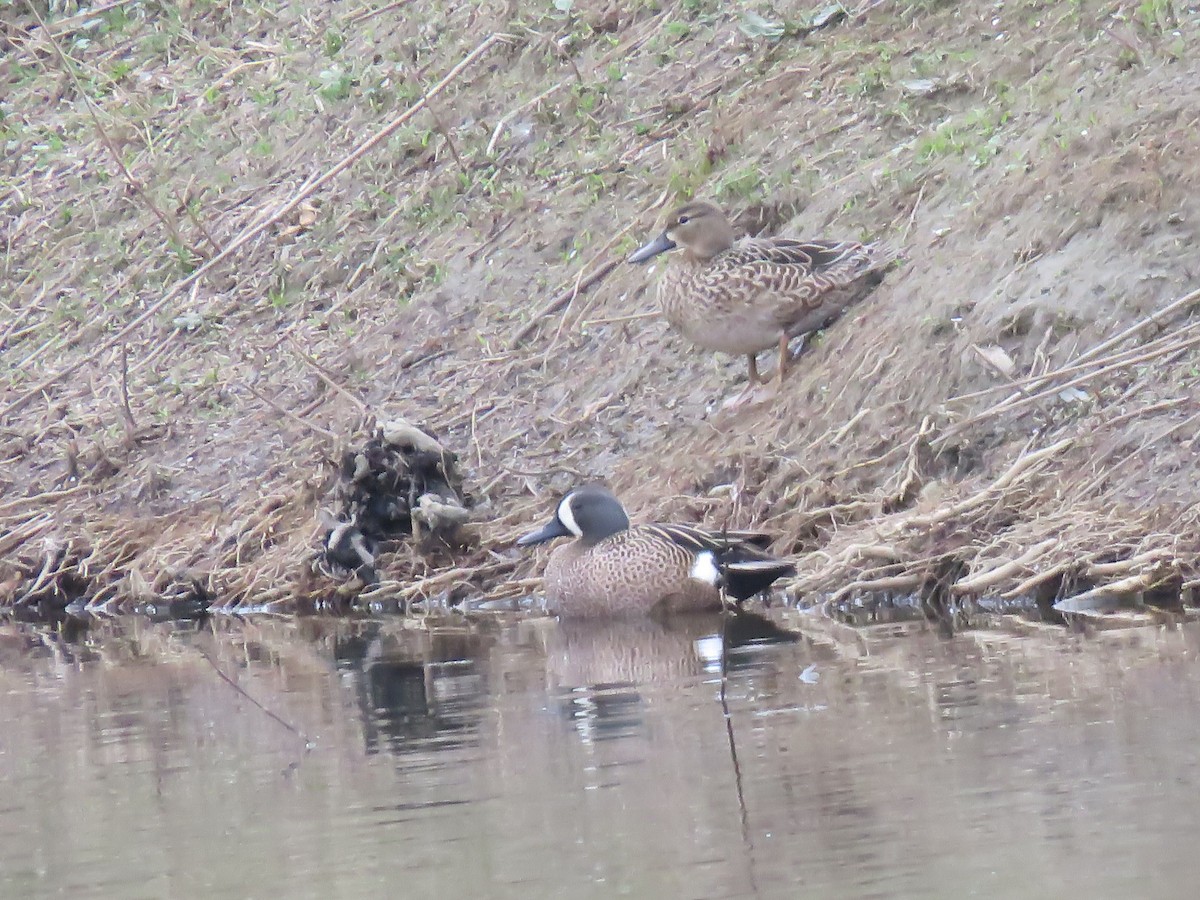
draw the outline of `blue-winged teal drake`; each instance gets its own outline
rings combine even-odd
[[[789,362],[788,339],[822,327],[880,283],[885,269],[897,254],[885,244],[819,240],[803,241],[780,237],[735,239],[734,231],[723,211],[711,202],[696,200],[674,210],[667,218],[662,233],[629,257],[629,262],[644,263],[662,253],[679,248],[659,281],[658,298],[666,320],[693,342],[707,349],[748,356],[751,385],[762,383],[757,368],[757,353],[779,345],[781,380]]]
[[[523,547],[563,536],[576,539],[553,550],[543,576],[548,605],[563,616],[596,617],[640,613],[664,613],[720,609],[722,591],[739,602],[767,589],[777,578],[794,573],[794,566],[762,552],[770,538],[758,532],[734,531],[716,533],[689,526],[654,524],[631,525],[622,505],[611,492],[597,486],[582,486],[564,495],[549,523],[517,541]]]

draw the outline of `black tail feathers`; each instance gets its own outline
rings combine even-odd
[[[730,548],[717,559],[722,578],[722,587],[727,594],[740,602],[769,589],[774,582],[780,578],[796,574],[794,564],[756,552],[745,546],[735,546]]]

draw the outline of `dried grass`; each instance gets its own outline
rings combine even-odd
[[[226,24],[201,16],[180,31],[175,52],[144,61],[141,79],[104,79],[125,57],[128,41],[103,37],[59,60],[54,45],[87,21],[13,22],[2,77],[41,65],[46,83],[18,84],[14,96],[50,111],[79,149],[6,174],[0,196],[18,210],[6,226],[0,349],[12,363],[0,405],[0,606],[30,610],[82,599],[100,608],[203,593],[225,610],[312,608],[324,603],[427,605],[468,595],[504,600],[530,591],[540,561],[513,553],[510,542],[550,508],[552,494],[581,479],[606,478],[642,519],[676,517],[777,531],[779,551],[798,554],[797,602],[890,590],[943,596],[1145,590],[1197,584],[1196,497],[1182,474],[1195,424],[1196,300],[1181,250],[1161,250],[1181,209],[1191,216],[1189,94],[1160,111],[1121,106],[1170,80],[1169,69],[1106,70],[1096,129],[1126,143],[1073,146],[1052,123],[1089,121],[1082,106],[1029,106],[978,130],[976,146],[939,156],[929,137],[999,100],[985,88],[913,109],[868,78],[885,42],[902,61],[942,46],[941,69],[961,52],[970,83],[1009,79],[1023,86],[1059,52],[1031,41],[1031,59],[1010,63],[952,8],[906,17],[875,3],[803,43],[765,45],[741,37],[731,13],[667,41],[683,7],[626,16],[612,33],[567,17],[520,29],[489,5],[451,10],[433,35],[420,11],[393,3],[279,12],[252,47],[221,44]],[[910,259],[862,311],[854,311],[806,356],[777,401],[730,415],[711,411],[733,375],[646,322],[645,273],[620,267],[624,250],[674,195],[710,192],[759,227],[783,227],[802,209],[806,229],[903,233]],[[476,498],[479,548],[451,560],[399,543],[383,556],[384,579],[367,590],[315,576],[310,565],[338,453],[394,413],[434,431],[460,455]],[[319,45],[334,29],[360,59],[408,40],[418,47],[393,77],[411,89],[433,71],[447,74],[384,116],[364,102],[336,107],[305,79],[346,60],[285,49]],[[270,155],[198,140],[187,128],[270,137]],[[1068,12],[1057,10],[1039,27],[1084,54],[1094,49]],[[970,164],[969,152],[992,153],[991,132],[1030,166]],[[1103,302],[1079,298],[1116,246],[1130,257],[1095,277],[1113,280]],[[190,97],[190,105],[138,114],[162,83]],[[97,180],[112,143],[129,177]],[[997,345],[1027,374],[980,365]],[[743,159],[764,189],[739,195]],[[1064,180],[1063,172],[1088,168],[1108,180]],[[259,111],[249,98],[272,90],[281,99]],[[430,118],[426,144],[402,133]],[[1012,103],[1035,104],[1054,91],[1030,90]],[[1014,44],[1033,26],[1005,20]],[[64,304],[74,295],[87,300],[76,318]],[[144,187],[144,200],[130,204],[129,183]],[[91,228],[63,226],[64,209]]]

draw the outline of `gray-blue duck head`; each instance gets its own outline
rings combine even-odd
[[[553,518],[541,528],[522,537],[516,542],[520,546],[528,546],[545,542],[557,537],[573,536],[587,543],[594,543],[629,527],[629,519],[621,503],[611,492],[597,485],[587,485],[570,490],[560,501]]]

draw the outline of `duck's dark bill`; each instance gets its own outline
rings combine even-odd
[[[517,540],[517,546],[528,546],[545,542],[557,537],[570,536],[571,532],[556,518],[539,529],[523,536]]]
[[[677,245],[664,232],[655,239],[642,247],[627,258],[630,263],[643,263],[664,252],[674,249]]]

